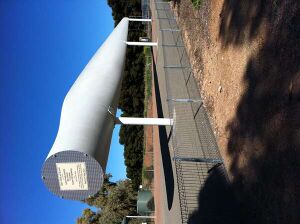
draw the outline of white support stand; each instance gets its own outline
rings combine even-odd
[[[145,19],[133,18],[128,18],[129,21],[133,21],[142,22],[150,22],[153,20],[149,19]]]
[[[126,218],[145,218],[154,219],[157,217],[153,216],[126,216]]]
[[[133,46],[156,46],[159,44],[156,42],[130,42],[126,41],[125,43],[128,45]]]
[[[172,126],[173,124],[173,119],[165,118],[144,118],[126,117],[119,117],[115,119],[116,124],[127,125],[148,125],[155,126],[153,125],[162,126]]]

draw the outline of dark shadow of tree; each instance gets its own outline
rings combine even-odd
[[[219,32],[219,36],[220,36],[224,45],[235,44],[241,44],[245,41],[249,41],[256,37],[256,36],[264,18],[268,18],[267,1],[257,0],[251,0],[253,1],[245,0],[241,1],[237,0],[225,0],[223,6],[220,16],[221,20]]]
[[[230,134],[228,146],[228,153],[232,160],[230,171],[233,177],[232,186],[235,190],[236,195],[243,206],[243,214],[249,214],[249,223],[296,223],[300,223],[300,116],[300,1],[285,0],[287,1],[271,0],[267,1],[255,0],[249,1],[225,0],[221,14],[220,29],[220,36],[224,46],[237,45],[253,40],[256,36],[261,25],[265,24],[266,34],[264,42],[258,53],[249,59],[244,76],[244,82],[247,87],[240,101],[234,118],[227,127]]]
[[[210,170],[209,175],[206,181],[199,194],[198,201],[199,206],[197,210],[189,217],[188,224],[194,224],[198,223],[205,224],[222,224],[226,223],[235,224],[243,223],[241,214],[240,207],[235,197],[232,187],[229,182],[224,166],[219,164]]]

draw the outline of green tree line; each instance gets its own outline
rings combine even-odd
[[[135,117],[142,117],[144,109],[144,68],[145,60],[143,52],[143,47],[133,46],[129,46],[127,50],[124,73],[124,77],[120,96],[119,107],[123,112],[122,116]],[[141,181],[143,154],[143,126],[121,126],[119,137],[120,144],[124,145],[124,154],[127,177],[131,179],[134,188],[137,189]],[[123,17],[132,17],[141,15],[141,4],[140,0],[108,0],[108,4],[112,9],[112,15],[115,22],[115,26],[120,22]],[[138,22],[130,22],[129,27],[128,40],[133,41],[138,41],[139,37],[145,36],[143,23]]]

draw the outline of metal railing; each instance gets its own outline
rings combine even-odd
[[[171,133],[171,140],[168,145],[173,151],[173,158],[175,165],[179,195],[182,223],[187,223],[191,214],[197,210],[199,205],[198,200],[200,190],[202,189],[208,176],[208,171],[217,164],[223,162],[219,152],[218,148],[211,125],[201,98],[199,88],[194,77],[193,71],[189,62],[189,58],[185,48],[180,29],[176,23],[176,19],[168,4],[159,0],[154,2],[156,9],[156,13],[158,22],[161,40],[160,47],[162,52],[159,56],[159,61],[163,61],[162,68],[165,74],[166,96],[166,102],[169,113],[169,117],[175,119],[175,125]]]

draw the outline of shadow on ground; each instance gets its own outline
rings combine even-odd
[[[235,224],[243,223],[242,220],[240,208],[238,203],[236,199],[232,188],[227,177],[226,171],[223,165],[219,164],[213,168],[209,171],[209,175],[206,181],[199,194],[198,200],[199,208],[189,217],[188,224],[194,224],[198,223],[205,224],[222,224],[226,223]]]
[[[230,171],[233,177],[232,185],[236,195],[243,206],[243,213],[250,215],[248,221],[243,223],[284,223],[293,224],[300,223],[300,109],[300,1],[288,0],[284,1],[274,0],[265,1],[259,0],[246,0],[242,1],[232,0],[225,0],[220,18],[220,36],[224,46],[234,46],[251,41],[255,38],[261,26],[265,26],[266,35],[259,51],[248,60],[244,75],[244,81],[247,88],[240,101],[234,118],[227,127],[230,134],[228,146],[228,153],[232,160]]]
[[[168,143],[168,138],[165,126],[159,126],[159,136],[161,151],[161,156],[163,164],[164,173],[165,181],[167,196],[168,209],[170,210],[172,207],[174,195],[174,179],[172,166]],[[154,85],[156,98],[157,110],[158,118],[164,118],[163,113],[161,100],[159,86],[156,68],[155,60],[154,60],[152,48],[151,47],[152,55],[153,67],[154,81]]]
[[[268,10],[268,2],[272,1],[256,0],[245,0],[241,1],[237,0],[225,0],[222,9],[220,16],[221,20],[219,32],[219,36],[220,36],[224,45],[235,44],[242,44],[246,41],[251,41],[255,38],[264,19],[270,19],[272,10]]]

